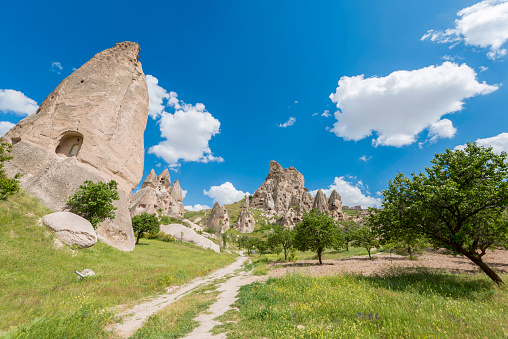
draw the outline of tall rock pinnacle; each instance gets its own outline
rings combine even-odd
[[[109,49],[102,51],[61,82],[58,86],[44,101],[36,112],[21,121],[3,137],[4,141],[14,144],[13,154],[14,158],[5,168],[11,176],[18,171],[23,174],[21,186],[32,194],[38,197],[48,208],[59,211],[65,208],[65,201],[85,180],[102,181],[116,180],[118,184],[120,200],[116,202],[116,218],[99,224],[97,231],[99,238],[107,243],[120,249],[128,251],[134,249],[134,239],[128,206],[132,190],[142,178],[144,158],[144,135],[148,114],[148,94],[146,81],[140,64],[137,60],[140,48],[136,42],[122,42]]]

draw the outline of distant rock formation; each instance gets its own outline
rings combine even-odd
[[[238,232],[243,233],[251,233],[254,231],[255,223],[254,217],[252,215],[249,210],[249,197],[245,197],[245,201],[239,216],[237,220],[233,226]]]
[[[183,192],[177,179],[171,188],[170,172],[166,169],[157,177],[153,168],[150,173],[142,184],[142,188],[133,195],[129,208],[132,217],[140,214],[144,212],[155,214],[160,210],[163,215],[180,218],[184,217]]]
[[[269,168],[269,172],[264,183],[255,191],[252,201],[251,206],[262,210],[271,215],[283,215],[280,223],[289,228],[293,228],[295,224],[302,221],[304,213],[308,212],[313,208],[332,216],[334,220],[340,220],[344,218],[342,210],[342,203],[340,195],[334,190],[331,194],[328,200],[325,194],[320,189],[314,198],[308,193],[308,189],[304,187],[304,178],[302,174],[293,167],[283,169],[282,166],[275,161],[270,161]]]
[[[114,203],[117,208],[115,218],[98,224],[97,232],[98,238],[119,249],[128,251],[133,250],[135,241],[128,207],[132,191],[142,178],[144,157],[144,135],[148,114],[148,90],[141,63],[137,61],[140,48],[137,43],[123,42],[99,53],[60,83],[56,89],[47,97],[36,112],[21,121],[3,137],[3,141],[12,143],[14,159],[5,166],[8,174],[22,173],[21,186],[40,199],[46,206],[55,211],[65,210],[66,199],[71,195],[87,180],[97,182],[115,180],[118,184],[120,199]]]
[[[217,201],[213,207],[208,218],[205,223],[205,228],[213,228],[217,232],[223,232],[228,231],[230,227],[229,215],[225,207],[221,206]]]

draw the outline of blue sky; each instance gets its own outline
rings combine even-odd
[[[473,141],[494,146],[496,151],[508,150],[507,81],[508,0],[469,1],[367,1],[217,1],[109,2],[27,1],[2,3],[0,71],[0,134],[32,112],[61,81],[97,53],[125,40],[138,42],[141,46],[140,59],[149,84],[151,104],[145,139],[145,177],[153,167],[158,174],[166,167],[186,192],[185,206],[212,205],[215,200],[226,203],[238,200],[247,192],[253,194],[265,179],[269,160],[276,160],[284,167],[295,166],[304,176],[309,190],[336,188],[342,196],[344,205],[374,205],[380,203],[380,192],[399,171],[407,174],[424,169],[436,153]]]

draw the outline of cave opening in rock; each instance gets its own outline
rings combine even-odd
[[[67,132],[62,136],[58,145],[55,151],[57,154],[61,154],[69,157],[76,156],[79,152],[83,142],[83,135],[78,132]]]

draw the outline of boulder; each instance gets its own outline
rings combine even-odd
[[[224,232],[230,229],[229,215],[225,207],[221,206],[217,201],[214,205],[210,214],[206,221],[205,226],[207,228],[213,228],[217,232]]]
[[[245,197],[245,201],[239,216],[233,227],[239,232],[242,233],[252,233],[254,230],[255,226],[255,222],[254,218],[250,212],[249,209],[249,197]]]
[[[91,223],[87,220],[75,214],[68,212],[56,212],[44,216],[41,220],[42,224],[55,233],[56,237],[64,243],[71,246],[76,246],[79,248],[85,248],[93,246],[97,241],[97,235]]]
[[[132,191],[142,178],[144,158],[144,135],[148,114],[148,93],[146,81],[138,57],[140,48],[137,43],[123,42],[99,53],[61,82],[58,86],[42,103],[36,113],[24,118],[1,139],[13,145],[12,160],[4,166],[8,175],[13,176],[18,172],[22,174],[20,186],[40,199],[44,205],[57,212],[66,209],[66,201],[86,180],[107,182],[113,180],[117,181],[120,200],[114,202],[116,218],[98,224],[97,236],[106,243],[119,249],[129,251],[134,249],[135,240],[128,208]]]
[[[198,234],[192,229],[179,224],[171,224],[169,225],[161,225],[160,230],[166,234],[170,234],[177,240],[189,242],[202,247],[206,249],[209,248],[218,253],[220,252],[220,247],[212,241]]]

